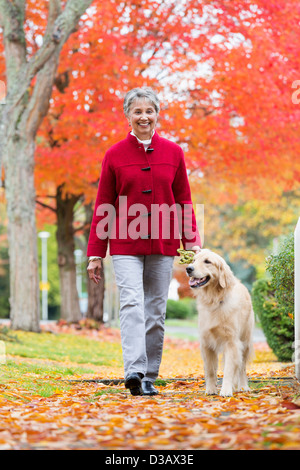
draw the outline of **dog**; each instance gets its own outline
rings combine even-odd
[[[220,395],[224,397],[232,396],[233,391],[249,391],[246,366],[251,357],[253,349],[252,342],[252,335],[254,323],[254,316],[250,294],[245,286],[236,278],[228,265],[222,257],[207,249],[203,249],[194,256],[193,262],[186,267],[187,274],[190,278],[189,283],[196,297],[199,323],[199,330],[200,350],[204,364],[206,388],[206,395],[217,395],[217,380],[218,354],[224,352],[224,369],[222,385]]]

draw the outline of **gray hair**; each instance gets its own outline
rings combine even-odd
[[[130,108],[132,104],[136,99],[140,99],[143,98],[149,100],[153,106],[157,114],[158,114],[160,109],[160,105],[158,97],[154,91],[149,87],[143,87],[141,88],[135,88],[129,91],[125,96],[123,106],[124,112],[126,116],[128,116],[130,111]]]

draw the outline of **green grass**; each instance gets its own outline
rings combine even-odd
[[[66,334],[34,333],[17,331],[15,334],[17,342],[6,342],[6,353],[11,355],[32,358],[45,359],[62,362],[67,361],[82,364],[88,364],[112,366],[122,365],[120,353],[122,347],[118,344],[98,341],[91,338],[76,335]]]
[[[62,390],[66,390],[70,388],[68,384],[58,380],[63,376],[67,375],[71,372],[64,367],[54,366],[50,367],[46,365],[26,364],[9,359],[6,364],[0,366],[0,374],[1,384],[5,385],[3,392],[4,397],[6,395],[4,390],[14,390],[16,389],[25,391],[31,395],[38,395],[42,397],[48,397],[54,394],[58,389]],[[73,372],[79,372],[79,368],[77,371]]]
[[[42,397],[49,397],[60,391],[69,390],[72,385],[72,379],[85,374],[97,374],[97,366],[114,367],[123,367],[122,352],[120,342],[108,342],[74,334],[60,334],[44,332],[40,333],[17,331],[11,331],[7,329],[0,329],[2,339],[5,343],[6,357],[6,364],[0,364],[0,394],[13,401],[18,398],[18,390],[23,397],[35,395]],[[168,320],[167,323],[177,327],[193,326],[196,320],[188,320]],[[93,399],[97,398],[97,394],[107,394],[109,389],[99,390]],[[118,387],[112,389],[114,394],[124,390]],[[165,382],[158,380],[156,384],[165,384]],[[13,397],[16,391],[17,397]]]
[[[68,380],[75,376],[96,373],[96,366],[118,367],[123,365],[120,344],[101,341],[79,335],[65,334],[37,333],[14,331],[5,342],[6,358],[6,364],[0,364],[0,393],[14,401],[14,390],[20,390],[30,395],[37,395],[43,397],[48,397],[60,391],[69,389],[72,385]]]

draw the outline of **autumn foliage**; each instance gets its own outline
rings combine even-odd
[[[56,197],[74,198],[78,204],[92,205],[95,198],[102,160],[106,150],[129,132],[122,108],[123,95],[131,88],[144,85],[154,86],[161,98],[159,133],[178,142],[184,148],[194,200],[207,205],[209,244],[257,265],[263,257],[267,241],[277,235],[279,228],[290,226],[299,210],[298,204],[291,208],[291,199],[282,197],[282,191],[299,191],[300,174],[299,143],[300,105],[292,101],[293,85],[299,78],[300,61],[299,42],[300,4],[295,0],[187,0],[182,2],[146,0],[96,0],[83,16],[62,50],[48,113],[38,131],[35,156],[35,179],[39,223],[56,223],[55,212]],[[112,330],[74,329],[61,325],[53,333],[41,333],[38,357],[29,351],[34,340],[30,333],[18,335],[27,356],[7,339],[8,359],[7,366],[0,365],[2,377],[0,388],[1,418],[0,449],[77,449],[86,448],[109,449],[299,449],[299,387],[293,376],[293,367],[282,367],[265,345],[256,345],[256,357],[250,368],[251,392],[238,394],[230,399],[204,396],[203,366],[196,343],[166,339],[159,387],[160,395],[154,398],[131,397],[120,384],[104,384],[102,378],[122,380],[122,370],[119,333]],[[49,3],[45,0],[27,0],[24,26],[28,59],[39,50],[46,27]],[[103,350],[83,361],[83,348],[75,357],[62,347],[67,338],[86,346],[92,340]],[[59,339],[52,349],[59,357],[41,357],[41,341],[50,342]],[[5,81],[4,37],[0,42],[0,79]],[[271,200],[272,195],[280,200],[281,213]],[[182,269],[175,274],[184,286],[184,274]],[[101,355],[104,349],[112,354],[110,358]],[[35,83],[35,78],[28,90],[29,97]],[[225,230],[220,233],[218,220]],[[181,296],[189,295],[182,287]],[[269,226],[264,226],[267,213]],[[256,198],[265,198],[262,205]],[[294,202],[300,193],[294,192]]]
[[[178,141],[184,148],[193,186],[193,193],[204,194],[201,202],[217,204],[236,200],[236,194],[244,192],[249,199],[264,194],[280,194],[283,189],[292,189],[299,180],[298,137],[299,106],[292,102],[293,84],[298,78],[299,60],[297,35],[300,14],[297,0],[281,2],[262,0],[247,2],[237,0],[204,2],[189,0],[183,3],[146,0],[125,2],[115,0],[101,2],[95,1],[82,18],[63,49],[49,110],[38,134],[36,157],[36,184],[38,200],[51,206],[58,187],[62,188],[63,196],[68,193],[78,195],[87,203],[94,201],[103,156],[107,148],[125,135],[128,130],[122,109],[122,99],[127,90],[135,86],[150,85],[159,91],[162,102],[159,132]],[[47,1],[27,2],[25,29],[29,57],[37,51],[47,23]],[[40,222],[55,221],[52,211],[42,211],[38,205]],[[3,52],[0,56],[1,77],[6,77]]]
[[[0,404],[1,410],[0,449],[36,450],[81,449],[110,450],[231,450],[300,450],[299,428],[300,420],[299,386],[293,377],[294,369],[291,365],[279,363],[264,343],[255,343],[255,359],[248,369],[251,391],[238,393],[229,398],[205,395],[204,373],[198,343],[166,337],[158,385],[159,395],[152,397],[133,397],[124,386],[119,330],[102,328],[98,331],[82,324],[80,329],[63,324],[53,325],[40,335],[40,350],[35,352],[36,339],[33,333],[16,333],[19,343],[7,342],[9,360],[6,367],[1,366]],[[83,346],[89,351],[88,357],[79,352]],[[218,381],[220,386],[222,375],[220,368]],[[43,355],[44,348],[48,349],[48,357]],[[63,350],[68,351],[68,357],[62,355]]]
[[[39,194],[46,194],[49,187],[63,185],[64,191],[84,195],[87,201],[94,199],[95,183],[99,177],[100,163],[107,148],[126,134],[127,130],[122,108],[122,97],[132,87],[148,84],[160,91],[162,102],[160,126],[163,134],[176,140],[184,147],[189,167],[205,174],[197,183],[211,184],[218,190],[222,187],[224,196],[247,186],[257,194],[279,187],[290,189],[299,178],[298,133],[299,108],[291,102],[292,84],[298,77],[299,61],[296,47],[297,23],[300,13],[297,1],[281,2],[259,0],[255,2],[197,2],[190,0],[183,5],[158,3],[148,0],[125,2],[118,1],[98,2],[82,18],[80,26],[64,47],[49,114],[40,131],[38,140],[36,178]]]

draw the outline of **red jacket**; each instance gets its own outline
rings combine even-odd
[[[106,257],[108,238],[110,245],[110,254],[139,255],[161,254],[176,257],[181,238],[185,250],[195,245],[202,246],[192,206],[191,195],[184,159],[184,155],[180,146],[160,136],[156,131],[152,138],[151,146],[145,151],[144,146],[138,142],[135,136],[129,133],[125,139],[115,144],[109,149],[104,157],[93,218],[90,233],[87,251],[87,256]]]

